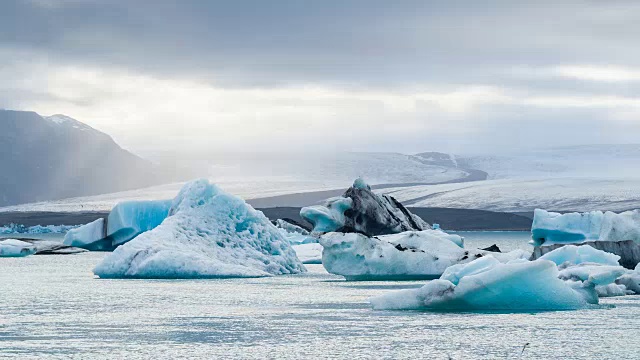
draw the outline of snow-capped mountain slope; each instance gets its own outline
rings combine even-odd
[[[75,196],[104,193],[152,185],[158,181],[158,177],[152,164],[119,147],[109,136],[78,121],[63,115],[43,117],[34,112],[0,110],[0,160],[2,164],[0,175],[0,204],[4,205],[64,198]]]
[[[640,208],[640,179],[576,178],[548,178],[544,179],[500,179],[466,183],[419,186],[379,190],[389,194],[408,206],[421,207],[437,207],[475,209],[508,212],[528,212],[538,208],[560,211],[581,211],[602,210],[621,211]]]
[[[591,178],[640,178],[640,150],[640,144],[630,144],[626,145],[590,145],[541,149],[509,155],[501,154],[476,156],[457,156],[458,163],[463,167],[480,170],[487,172],[489,179],[532,178],[584,177]]]

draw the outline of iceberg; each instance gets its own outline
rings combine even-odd
[[[299,260],[304,264],[322,264],[322,259],[323,247],[318,243],[306,243],[292,246],[296,253]]]
[[[421,288],[398,291],[369,299],[374,309],[389,309],[443,311],[499,311],[518,312],[560,310],[572,310],[598,304],[598,293],[595,286],[605,286],[613,282],[620,273],[620,268],[604,270],[579,281],[568,282],[560,279],[558,268],[553,261],[539,259],[534,261],[514,260],[504,263],[493,257],[483,257],[466,264],[456,265],[446,271],[440,279],[431,281]]]
[[[8,239],[0,241],[0,257],[23,257],[31,255],[36,253],[36,247],[29,243],[15,239]]]
[[[101,278],[210,278],[259,277],[300,273],[306,271],[290,244],[281,233],[261,212],[257,211],[238,197],[226,193],[205,179],[188,182],[173,201],[167,216],[161,224],[117,248],[95,267],[94,273]]]
[[[68,246],[78,247],[92,251],[112,251],[117,247],[129,241],[144,232],[156,227],[167,217],[171,204],[171,200],[129,201],[118,203],[110,212],[107,219],[100,218],[92,222],[70,230],[66,234],[63,243]]]
[[[619,213],[596,211],[581,213],[572,213],[562,214],[535,209],[532,227],[532,237],[535,246],[570,243],[580,243],[590,241],[621,241],[632,240],[640,244],[640,210],[636,210]]]
[[[422,231],[409,231],[397,234],[369,237],[359,233],[328,233],[321,236],[319,241],[323,248],[322,262],[327,271],[331,273],[344,276],[348,280],[398,280],[421,279],[435,279],[442,275],[445,270],[453,265],[469,262],[488,255],[504,262],[515,259],[526,259],[531,255],[527,252],[520,250],[508,253],[497,253],[475,249],[465,249],[460,246],[462,240],[459,236],[448,234],[440,230],[424,230]]]
[[[640,210],[636,210],[619,213],[595,211],[584,213],[576,213],[560,214],[537,209],[534,214],[534,220],[532,226],[532,237],[535,248],[531,259],[536,259],[566,244],[586,245],[610,253],[620,256],[619,264],[629,269],[633,269],[640,261]]]
[[[419,217],[412,213],[392,196],[375,194],[367,184],[361,179],[357,179],[351,188],[347,189],[343,196],[329,199],[322,205],[317,205],[301,208],[300,216],[313,225],[313,231],[317,233],[333,232],[354,233],[359,233],[369,236],[392,234],[411,230],[418,231],[430,229],[431,227]]]
[[[111,240],[114,247],[124,244],[142,233],[150,230],[161,224],[168,214],[171,206],[171,200],[161,200],[157,201],[128,201],[119,203],[110,211],[107,221],[107,230],[106,234]]]
[[[622,296],[627,294],[627,288],[616,280],[623,276],[629,271],[619,265],[620,256],[593,248],[594,247],[588,246],[564,245],[540,257],[540,259],[552,261],[558,266],[559,272],[558,277],[562,280],[576,282],[584,282],[590,277],[599,277],[604,274],[611,275],[615,275],[614,279],[616,283],[611,282],[606,285],[599,285],[595,287],[597,294],[601,297]]]
[[[76,247],[93,251],[111,251],[113,248],[111,240],[106,238],[105,222],[104,218],[100,218],[92,222],[81,226],[68,231],[64,237],[63,244],[67,246]]]

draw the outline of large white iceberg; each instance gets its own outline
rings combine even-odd
[[[620,268],[606,269],[576,281],[564,281],[559,278],[559,272],[555,262],[539,259],[534,261],[516,260],[504,263],[493,257],[483,257],[467,264],[456,265],[447,269],[440,279],[431,281],[421,288],[398,291],[369,299],[375,309],[408,309],[438,311],[534,311],[577,309],[598,303],[598,293],[595,286],[605,286],[611,283],[625,271]]]
[[[156,201],[128,201],[118,203],[111,211],[107,220],[107,230],[106,234],[111,240],[114,247],[124,244],[142,233],[150,230],[161,224],[168,215],[172,202],[169,200],[160,200]]]
[[[0,257],[23,257],[31,255],[36,253],[36,247],[30,243],[14,239],[7,239],[0,242]]]
[[[159,226],[138,236],[134,239],[120,246],[110,254],[94,269],[94,273],[102,278],[205,278],[258,277],[285,274],[292,274],[306,271],[289,243],[275,226],[260,212],[255,210],[241,199],[226,193],[206,180],[196,180],[185,185],[172,203],[169,215]]]
[[[619,241],[632,240],[640,244],[640,209],[621,213],[594,211],[583,213],[572,213],[562,214],[535,209],[532,227],[532,236],[535,246],[568,243],[580,243],[590,241]]]
[[[382,280],[431,279],[438,278],[449,267],[456,264],[465,263],[484,256],[491,256],[504,261],[520,258],[528,258],[530,254],[525,251],[519,250],[509,253],[496,253],[475,249],[465,249],[461,247],[462,239],[456,235],[451,235],[438,230],[425,230],[423,231],[409,231],[397,234],[370,237],[357,233],[330,233],[322,235],[319,242],[324,247],[322,262],[327,271],[331,273],[344,276],[348,280]]]
[[[416,215],[412,213],[399,202],[391,196],[375,194],[367,184],[361,179],[357,179],[351,187],[340,197],[328,199],[324,205],[318,205],[302,208],[300,214],[303,218],[314,226],[313,231],[321,233],[328,232],[360,233],[371,236],[390,234],[413,230],[417,231],[430,229],[429,225]]]

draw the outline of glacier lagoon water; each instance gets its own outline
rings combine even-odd
[[[348,282],[325,272],[321,265],[309,265],[307,274],[257,279],[197,280],[103,280],[94,278],[91,270],[107,254],[88,253],[71,256],[34,256],[16,259],[0,259],[0,358],[30,359],[35,358],[77,359],[220,358],[251,359],[276,358],[415,358],[438,359],[514,358],[531,359],[639,359],[640,351],[636,344],[640,326],[640,296],[601,299],[602,308],[572,311],[508,314],[482,313],[435,313],[404,311],[373,311],[366,299],[392,290],[419,287],[425,282]],[[528,233],[508,232],[464,232],[467,246],[486,246],[496,243],[507,251],[517,247],[527,248]]]

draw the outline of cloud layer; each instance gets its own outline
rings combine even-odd
[[[635,45],[640,30],[640,3],[620,1],[555,4],[551,2],[516,2],[476,5],[472,2],[378,1],[231,1],[227,2],[181,1],[12,0],[0,3],[0,107],[36,110],[44,114],[65,113],[111,134],[123,145],[136,151],[184,150],[195,151],[276,151],[301,150],[402,151],[442,150],[463,153],[575,144],[637,142],[640,129],[640,49]]]

